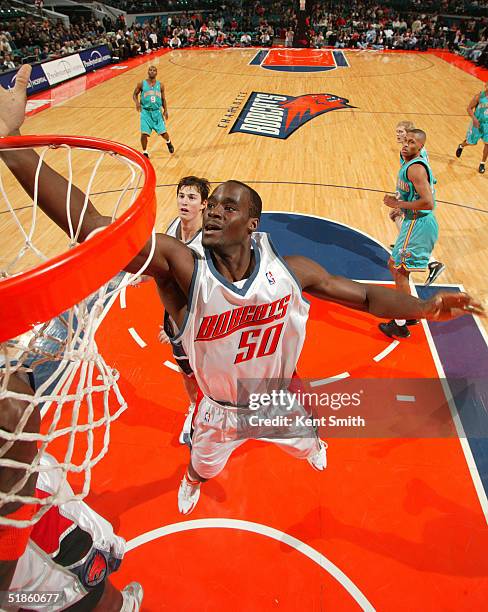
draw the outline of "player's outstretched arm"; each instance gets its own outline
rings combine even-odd
[[[304,291],[318,298],[340,304],[354,309],[368,312],[380,318],[446,320],[469,314],[485,315],[483,306],[464,293],[438,293],[428,300],[422,300],[385,287],[354,282],[346,278],[329,274],[324,268],[312,260],[304,257],[296,256],[285,258],[301,285]]]
[[[156,250],[146,273],[163,281],[168,278],[174,279],[181,290],[187,295],[194,266],[194,262],[191,250],[180,242],[168,236],[158,234],[156,238]],[[39,174],[38,187],[38,198],[39,206],[65,233],[69,234],[69,226],[66,208],[66,200],[69,182],[48,165],[44,163]],[[15,89],[7,91],[0,86],[0,137],[16,134],[25,117],[26,90],[30,74],[30,66],[24,65],[18,72]],[[34,150],[25,150],[5,151],[0,154],[3,160],[27,193],[32,197],[34,192],[35,180],[39,157]],[[80,242],[84,241],[92,232],[111,224],[111,218],[100,214],[92,203],[89,201],[84,215],[79,236]],[[73,184],[70,199],[70,212],[73,226],[77,228],[84,206],[85,194]],[[151,246],[150,241],[125,270],[136,273],[147,259]]]

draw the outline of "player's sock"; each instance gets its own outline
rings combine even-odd
[[[148,159],[149,157],[149,155],[147,150],[144,150],[143,153],[143,155],[147,157]]]
[[[395,323],[399,326],[403,326],[406,325],[406,320],[399,320],[395,319]]]

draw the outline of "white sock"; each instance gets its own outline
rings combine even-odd
[[[143,152],[144,154],[148,152],[146,148],[144,151],[143,149]]]
[[[166,140],[168,141],[165,141],[167,145],[170,144],[171,144],[171,140]]]
[[[403,326],[406,325],[406,320],[399,320],[395,319],[395,323],[399,326]]]

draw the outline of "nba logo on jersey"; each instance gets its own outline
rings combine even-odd
[[[275,280],[273,275],[271,271],[267,271],[266,273],[266,277],[270,285],[274,285],[276,281]]]
[[[229,132],[233,133],[238,132],[251,133],[261,136],[285,139],[310,120],[322,114],[337,110],[355,108],[348,104],[349,100],[340,96],[328,93],[308,94],[297,96],[292,96],[259,92],[252,92]]]
[[[293,72],[308,72],[329,71],[338,68],[348,68],[349,66],[346,56],[342,50],[314,49],[289,49],[278,48],[269,50],[260,50],[251,61],[249,65],[257,65],[266,70]]]

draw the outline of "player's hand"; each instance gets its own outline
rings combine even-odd
[[[163,114],[165,120],[168,120],[169,116],[169,113],[166,111],[164,111]]]
[[[473,117],[473,126],[477,128],[478,129],[480,128],[480,124],[479,120],[475,117]]]
[[[385,205],[391,208],[399,208],[399,200],[394,196],[389,195],[385,195],[383,201]]]
[[[0,137],[4,137],[14,133],[20,128],[25,118],[25,110],[27,97],[26,93],[31,71],[31,66],[25,63],[17,73],[15,85],[12,89],[8,90],[0,86]]]
[[[466,314],[474,314],[482,316],[486,314],[484,307],[467,294],[462,292],[457,293],[449,292],[439,292],[427,301],[431,310],[425,316],[430,320],[444,321],[456,318]]]
[[[160,327],[159,335],[158,333],[158,338],[161,343],[166,344],[170,342],[170,339],[166,333],[162,324]]]
[[[140,104],[136,104],[136,110],[137,112],[141,112],[141,106]]]
[[[398,208],[393,208],[389,213],[389,218],[393,221],[400,217],[403,217],[403,213],[402,209]]]

